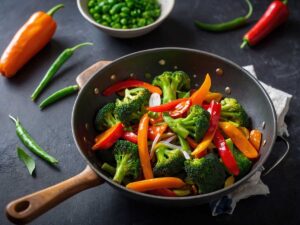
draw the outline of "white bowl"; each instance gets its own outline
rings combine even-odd
[[[102,25],[96,22],[89,13],[88,11],[88,7],[87,6],[88,0],[77,0],[77,5],[80,12],[85,19],[103,31],[110,35],[114,37],[125,38],[131,38],[141,36],[148,33],[160,25],[167,17],[171,12],[174,6],[175,2],[175,0],[158,0],[158,1],[161,6],[161,14],[158,19],[151,24],[148,25],[143,27],[131,29],[117,29],[105,26]]]

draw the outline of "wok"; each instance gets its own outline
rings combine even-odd
[[[67,198],[81,191],[101,184],[105,181],[122,193],[132,199],[143,201],[149,203],[157,203],[161,205],[188,206],[206,203],[221,197],[231,192],[242,184],[258,170],[262,168],[271,151],[276,138],[276,114],[270,98],[257,80],[241,67],[226,59],[206,52],[189,49],[177,48],[158,48],[134,53],[120,58],[95,71],[92,76],[81,89],[73,108],[72,125],[73,136],[79,152],[88,164],[87,168],[80,174],[56,185],[16,200],[7,205],[6,212],[9,219],[16,223],[29,222]],[[109,162],[113,160],[107,151],[90,151],[94,138],[97,134],[93,126],[94,115],[101,106],[115,99],[116,96],[104,97],[100,94],[104,89],[117,81],[121,81],[130,77],[151,82],[151,79],[144,78],[146,73],[157,75],[167,70],[177,70],[175,69],[186,71],[191,77],[193,85],[198,86],[203,82],[206,73],[210,73],[212,80],[212,90],[224,93],[225,87],[230,87],[232,96],[238,99],[245,108],[251,118],[252,127],[260,127],[264,121],[266,126],[262,131],[265,142],[260,151],[260,157],[254,164],[251,171],[243,178],[231,186],[217,191],[201,195],[184,197],[164,197],[135,192],[113,182],[101,168],[103,162]],[[216,74],[216,68],[220,68],[225,72],[221,77]],[[94,66],[93,70],[98,69]]]

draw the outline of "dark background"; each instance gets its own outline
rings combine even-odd
[[[241,65],[253,64],[260,79],[266,83],[292,94],[291,108],[286,118],[290,134],[291,152],[281,165],[263,180],[270,187],[271,195],[264,197],[260,196],[241,201],[232,216],[211,217],[210,211],[207,205],[189,208],[166,208],[138,203],[124,198],[106,184],[79,194],[58,206],[36,220],[32,224],[123,224],[139,225],[162,224],[186,224],[190,223],[201,224],[300,224],[298,203],[299,199],[300,171],[299,165],[300,157],[299,137],[300,133],[298,115],[300,107],[298,86],[300,86],[300,6],[299,1],[289,1],[290,15],[289,21],[274,32],[257,47],[240,50],[239,46],[243,35],[251,26],[221,34],[213,34],[198,30],[193,24],[194,19],[210,22],[226,20],[246,13],[245,1],[191,0],[178,0],[171,15],[158,29],[143,37],[126,40],[112,38],[101,32],[84,20],[77,9],[76,2],[64,0],[65,8],[54,15],[59,27],[52,41],[11,80],[0,77],[0,207],[3,211],[0,215],[0,224],[10,224],[5,217],[4,212],[5,205],[11,200],[62,181],[80,172],[85,166],[85,162],[77,151],[72,138],[70,121],[75,95],[62,101],[42,112],[30,100],[30,95],[52,62],[63,49],[85,41],[94,42],[94,46],[81,49],[65,64],[55,80],[41,96],[43,98],[59,88],[75,83],[75,77],[83,70],[100,59],[112,60],[129,53],[144,49],[165,46],[175,46],[193,48],[208,51],[225,57]],[[46,10],[63,1],[14,0],[0,0],[0,52],[2,52],[18,29],[32,13],[38,10]],[[25,126],[44,148],[60,160],[59,171],[52,168],[40,159],[36,159],[36,177],[31,177],[16,155],[16,146],[22,146],[15,134],[14,124],[8,118],[9,113],[19,117]],[[271,1],[265,0],[252,0],[254,7],[254,14],[252,18],[252,24],[260,17]],[[271,155],[275,158],[283,146],[277,145]]]

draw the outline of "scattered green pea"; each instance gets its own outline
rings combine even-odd
[[[132,29],[145,26],[150,24],[157,20],[161,13],[160,4],[155,0],[88,0],[87,6],[89,12],[96,22],[100,24],[118,29]]]

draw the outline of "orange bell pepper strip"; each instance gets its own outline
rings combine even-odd
[[[214,137],[216,131],[218,127],[218,123],[220,118],[221,110],[221,104],[216,102],[213,100],[210,104],[208,111],[209,111],[211,115],[210,120],[210,126],[207,131],[205,135],[202,140],[191,154],[197,158],[199,158],[203,156],[203,153],[208,147],[212,141]]]
[[[160,137],[166,130],[168,126],[167,123],[163,123],[163,124],[157,126],[155,125],[149,127],[148,130],[148,139],[154,141],[154,140],[158,134]]]
[[[239,128],[248,140],[250,136],[250,134],[249,130],[245,127],[238,127],[238,130]]]
[[[211,79],[209,74],[206,74],[205,80],[204,81],[198,90],[195,91],[190,98],[192,100],[192,104],[195,105],[195,104],[200,105],[202,105],[203,102],[210,89],[211,85]]]
[[[223,95],[221,93],[217,92],[208,92],[208,93],[205,97],[204,101],[208,103],[209,103],[213,100],[217,101],[215,102],[220,102],[223,97]]]
[[[221,122],[220,121],[219,126],[222,130],[228,137],[232,139],[233,142],[236,146],[246,157],[250,159],[254,159],[258,157],[258,153],[257,151],[247,139],[242,132],[242,131],[232,124],[228,122]]]
[[[108,149],[123,135],[124,131],[124,127],[122,123],[120,122],[102,133],[95,138],[96,143],[92,146],[92,150],[103,150]]]
[[[102,94],[105,96],[108,96],[114,93],[127,88],[140,87],[142,87],[149,90],[152,93],[157,93],[160,95],[162,95],[162,93],[161,89],[146,82],[138,80],[124,80],[126,81],[121,81],[112,85],[104,90]]]
[[[63,7],[63,4],[59,4],[51,9],[47,13],[40,11],[33,14],[29,19],[18,31],[13,38],[10,43],[5,50],[1,57],[0,62],[0,73],[4,76],[8,78],[13,76],[35,55],[50,41],[55,32],[57,27],[56,23],[52,17],[55,12],[59,9]]]
[[[189,98],[180,98],[164,104],[156,106],[148,107],[147,110],[154,112],[163,112],[170,111],[174,110],[177,105],[182,102],[189,100]]]
[[[145,179],[149,179],[153,178],[153,173],[150,160],[150,155],[148,149],[148,132],[149,118],[148,113],[145,113],[141,119],[139,124],[138,131],[138,141],[137,139],[138,146],[139,156],[142,169],[143,173]]]
[[[160,177],[158,178],[153,178],[151,179],[138,181],[127,184],[126,187],[132,190],[134,190],[140,192],[144,192],[158,189],[167,188],[180,188],[184,186],[185,184],[180,178],[174,177]]]
[[[258,152],[260,147],[262,136],[262,135],[261,131],[260,131],[256,129],[255,129],[251,131],[250,134],[250,139],[249,137],[250,142],[255,148]]]

